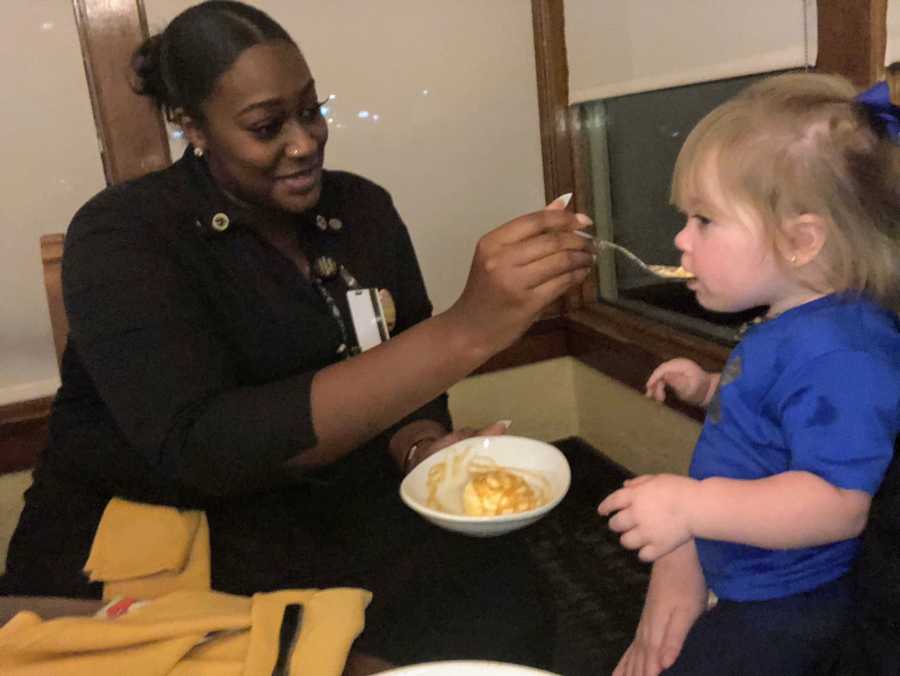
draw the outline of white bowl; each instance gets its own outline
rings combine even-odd
[[[489,661],[445,661],[419,664],[393,669],[379,673],[383,676],[523,676],[559,676],[550,672],[518,665]]]
[[[437,526],[473,536],[488,537],[500,535],[532,524],[554,508],[567,493],[571,480],[570,467],[564,455],[555,447],[544,442],[522,437],[503,435],[488,437],[473,437],[456,443],[425,459],[406,476],[400,486],[400,497],[409,507]],[[463,514],[463,487],[470,477],[464,466],[475,456],[495,461],[498,466],[521,471],[517,473],[536,489],[543,491],[545,502],[537,508],[519,513],[494,516],[470,516]],[[441,482],[437,493],[444,510],[429,507],[429,489],[428,480],[430,469],[441,463],[445,464],[445,480]]]

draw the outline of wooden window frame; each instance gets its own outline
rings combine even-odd
[[[562,324],[568,354],[627,385],[640,391],[653,368],[661,362],[676,356],[687,356],[710,370],[720,370],[729,352],[728,348],[628,310],[598,302],[597,276],[591,276],[577,292],[569,293],[562,310]],[[590,168],[586,158],[586,137],[575,109],[568,106],[568,78],[564,26],[564,0],[532,0],[537,83],[544,168],[545,194],[548,200],[559,194],[575,191],[575,209],[589,213],[593,211]],[[818,46],[816,70],[843,74],[861,88],[883,78],[887,28],[887,0],[855,0],[852,4],[841,0],[817,0]],[[697,409],[666,402],[698,419],[702,415]],[[532,341],[531,333],[522,340]],[[518,346],[519,353],[529,352]]]

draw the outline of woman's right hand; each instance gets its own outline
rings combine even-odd
[[[646,383],[646,396],[660,402],[664,402],[666,398],[666,387],[670,388],[680,400],[693,405],[701,406],[707,403],[714,385],[718,380],[717,376],[706,371],[693,361],[685,358],[676,358],[660,364],[652,373]]]
[[[672,666],[680,653],[688,632],[706,607],[708,594],[703,574],[698,561],[694,540],[690,540],[662,558],[654,564],[643,610],[635,636],[613,672],[613,676],[658,676],[663,670]]]
[[[486,234],[478,242],[466,285],[460,297],[447,313],[476,333],[481,344],[492,354],[512,344],[527,329],[546,307],[573,286],[582,282],[590,272],[593,261],[590,241],[571,233],[592,223],[588,217],[565,210],[565,200],[558,198],[543,210],[518,217]]]

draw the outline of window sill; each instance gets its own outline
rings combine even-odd
[[[564,319],[567,338],[567,353],[602,373],[641,392],[652,370],[662,362],[677,357],[687,357],[709,371],[721,371],[730,351],[727,347],[607,304],[593,303],[566,315]],[[703,420],[705,410],[675,401],[666,401],[667,406],[698,420]]]

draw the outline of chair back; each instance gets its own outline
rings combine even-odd
[[[62,268],[62,258],[65,235],[61,233],[54,233],[41,236],[40,243],[45,288],[54,343],[58,365],[60,365],[65,347],[69,328],[63,301],[61,276]]]

